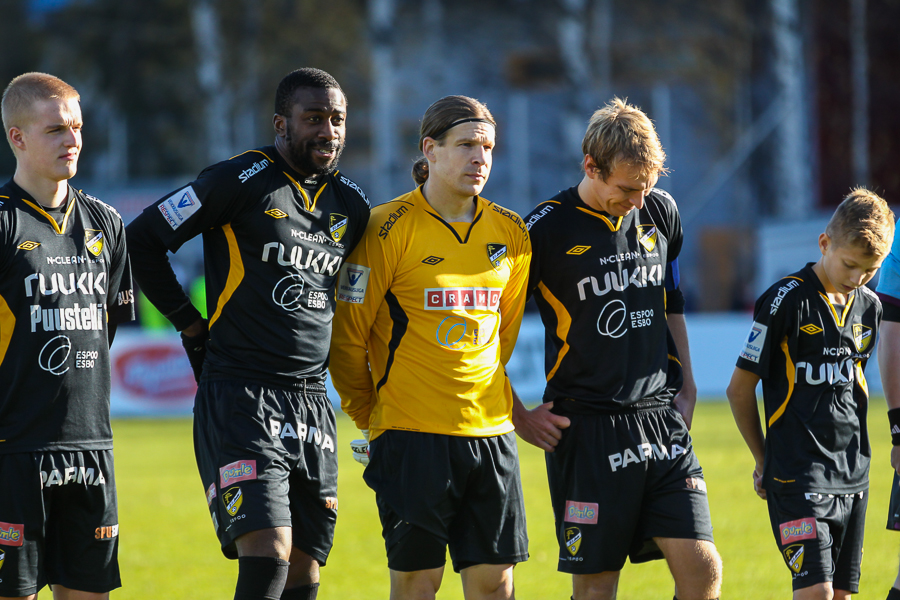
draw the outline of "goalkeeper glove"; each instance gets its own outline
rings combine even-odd
[[[351,441],[351,449],[353,453],[353,458],[358,462],[364,465],[364,466],[369,464],[369,445],[368,441],[369,437],[369,429],[365,429],[360,431],[363,434],[364,438]]]
[[[203,365],[205,359],[207,348],[206,344],[209,338],[209,331],[205,330],[203,333],[196,336],[188,336],[181,332],[182,344],[187,354],[196,382],[199,383]]]

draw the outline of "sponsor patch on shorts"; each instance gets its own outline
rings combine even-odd
[[[686,481],[687,488],[691,489],[695,489],[703,492],[707,492],[707,485],[703,479],[697,478],[687,478]]]
[[[211,506],[213,501],[217,496],[216,488],[213,482],[209,487],[206,493],[207,501],[209,506]]]
[[[13,524],[4,522],[0,522],[0,545],[15,546],[23,546],[24,542],[24,524]]]
[[[817,534],[816,519],[809,517],[783,523],[779,525],[779,533],[781,545],[785,546],[792,542],[808,539],[815,539]]]
[[[590,524],[597,524],[598,520],[599,507],[598,503],[584,503],[567,500],[564,521],[566,522]]]
[[[353,303],[362,303],[365,297],[370,270],[371,268],[359,265],[347,263],[340,269],[339,279],[337,287],[337,299],[344,302]]]
[[[176,192],[161,202],[157,207],[172,229],[175,230],[181,225],[199,209],[201,205],[197,196],[190,185]]]
[[[95,539],[100,540],[111,540],[117,537],[119,532],[119,524],[115,524],[113,525],[97,527],[95,530]]]
[[[221,482],[220,487],[224,488],[237,482],[245,480],[252,480],[257,478],[256,460],[241,460],[229,464],[220,468],[220,478]]]
[[[757,322],[753,322],[751,329],[741,351],[740,356],[755,363],[759,363],[763,345],[765,341],[767,330],[767,326]]]

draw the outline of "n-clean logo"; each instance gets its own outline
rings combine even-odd
[[[639,225],[637,228],[638,241],[648,252],[652,252],[656,246],[657,240],[657,227],[654,225]]]
[[[17,246],[17,249],[28,251],[34,250],[41,245],[39,242],[30,241],[26,241]]]
[[[265,211],[265,214],[277,219],[284,218],[288,216],[285,212],[277,208]]]
[[[329,233],[335,242],[340,242],[341,239],[346,231],[348,220],[346,216],[334,213],[329,215]]]
[[[503,259],[507,254],[507,246],[503,244],[493,244],[489,243],[487,246],[487,251],[490,262],[495,269],[499,268]]]
[[[104,244],[104,236],[103,231],[91,229],[85,229],[85,246],[88,251],[95,256],[99,256],[102,251]]]
[[[869,346],[872,339],[872,328],[860,324],[854,324],[852,329],[854,344],[859,352],[864,352]]]
[[[800,327],[800,331],[810,335],[814,335],[823,331],[823,329],[814,324],[811,323]]]

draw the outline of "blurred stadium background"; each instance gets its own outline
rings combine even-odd
[[[485,196],[524,215],[538,202],[579,181],[580,140],[590,113],[616,94],[642,107],[655,122],[669,157],[670,175],[658,184],[674,195],[682,214],[687,243],[680,259],[695,372],[702,398],[721,400],[756,296],[776,279],[817,258],[816,238],[834,207],[853,186],[867,185],[900,209],[900,48],[895,31],[900,19],[900,0],[436,0],[138,0],[0,0],[0,83],[31,69],[60,76],[80,90],[85,120],[84,151],[74,184],[118,208],[127,223],[152,201],[193,178],[207,165],[272,141],[271,117],[275,86],[283,75],[299,66],[317,66],[334,74],[349,97],[348,141],[340,167],[377,205],[411,189],[408,171],[415,156],[419,118],[432,101],[446,94],[466,94],[486,101],[500,124],[494,166]],[[116,417],[190,415],[195,386],[177,336],[152,307],[141,302],[139,323],[121,329],[114,349],[113,412]],[[543,389],[542,333],[536,312],[527,315],[509,373],[524,398],[537,402]],[[202,249],[197,239],[172,258],[181,279],[202,305]],[[129,465],[155,444],[149,433],[140,447],[117,441],[117,460]],[[10,177],[16,166],[11,152],[0,150],[0,179]],[[728,418],[715,422],[734,446],[741,442]],[[874,361],[870,362],[870,390],[880,392],[880,381]],[[371,548],[374,564],[381,565],[381,547]],[[116,432],[140,426],[119,420]],[[342,472],[356,466],[343,454]],[[784,576],[775,565],[766,577]],[[870,523],[883,519],[873,508]]]

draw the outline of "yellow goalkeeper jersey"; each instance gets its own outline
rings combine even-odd
[[[372,440],[387,428],[474,437],[494,436],[512,431],[512,392],[504,367],[514,348],[523,313],[531,251],[527,229],[518,215],[478,196],[473,222],[448,223],[429,205],[420,188],[374,208],[363,238],[342,269],[336,293],[337,302],[331,347],[330,370],[344,410],[360,429],[369,429]]]

